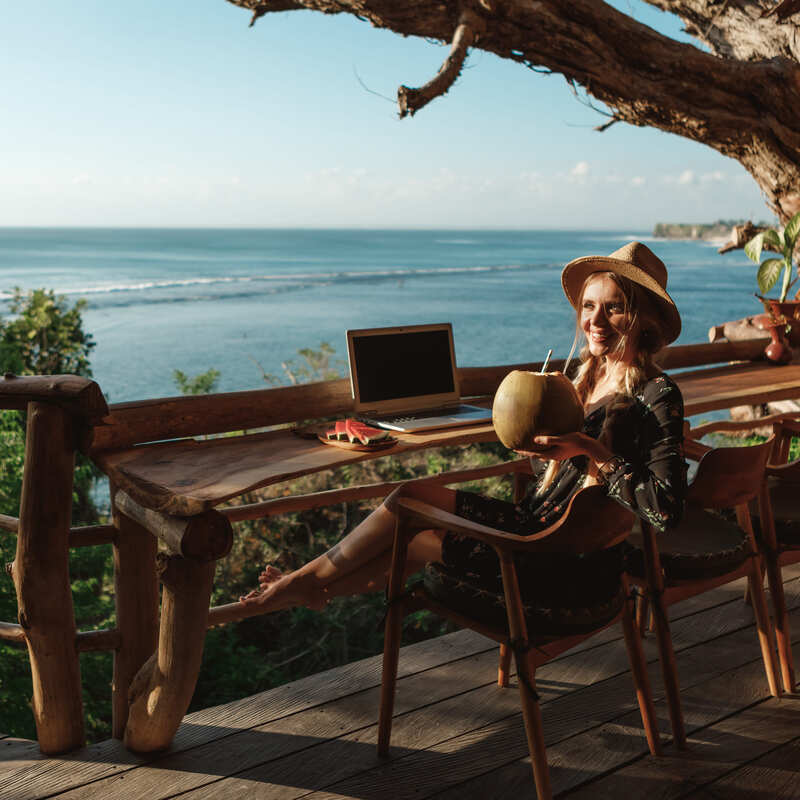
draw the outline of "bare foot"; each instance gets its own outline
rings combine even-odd
[[[321,610],[327,604],[328,600],[324,589],[315,587],[309,577],[296,571],[285,575],[276,568],[268,566],[259,577],[259,589],[255,589],[240,598],[240,602],[250,606],[259,606],[262,613],[276,611],[297,606],[302,606],[315,610]]]
[[[258,581],[259,586],[262,591],[266,589],[273,583],[280,579],[284,573],[276,567],[269,565],[259,575]]]

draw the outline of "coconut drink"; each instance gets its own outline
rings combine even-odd
[[[514,370],[505,377],[499,386],[495,395],[492,411],[493,424],[498,437],[507,448],[514,450],[536,450],[533,440],[537,435],[557,435],[579,431],[583,425],[584,415],[583,408],[573,384],[560,372],[535,372]]]

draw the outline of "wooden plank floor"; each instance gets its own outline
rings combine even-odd
[[[398,800],[436,797],[440,800],[496,800],[535,796],[516,687],[505,691],[494,686],[497,652],[492,643],[471,632],[460,632],[402,649],[391,758],[380,761],[375,751],[380,659],[375,657],[309,677],[233,703],[193,713],[186,718],[170,751],[148,759],[133,755],[112,739],[61,758],[42,758],[34,742],[0,736],[0,800],[135,798],[162,800],[178,796],[192,800],[261,798],[323,800]],[[671,617],[690,748],[678,753],[667,744],[665,756],[657,759],[648,754],[628,672],[625,648],[616,625],[540,669],[537,674],[554,793],[572,798],[641,800],[746,798],[760,800],[800,799],[800,694],[776,700],[769,697],[750,609],[742,602],[743,584],[738,582],[674,606]],[[800,665],[800,567],[785,569],[787,598]],[[645,643],[662,731],[667,742],[669,730],[653,636]]]

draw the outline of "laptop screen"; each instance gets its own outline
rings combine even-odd
[[[454,362],[451,324],[433,325],[347,331],[353,393],[357,408],[388,409],[407,407],[423,407],[459,399]]]

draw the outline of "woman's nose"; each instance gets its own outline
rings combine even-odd
[[[605,320],[605,315],[602,306],[597,306],[593,311],[590,317],[590,321],[592,325],[602,325]]]

